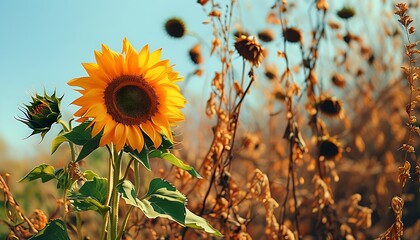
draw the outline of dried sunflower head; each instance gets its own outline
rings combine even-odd
[[[189,55],[192,62],[198,65],[202,63],[203,63],[203,57],[201,53],[201,48],[199,44],[195,44],[189,51]]]
[[[291,43],[298,43],[298,42],[302,44],[303,42],[303,36],[301,30],[295,27],[290,27],[292,28],[287,28],[283,31],[283,35],[286,40],[287,41]]]
[[[342,75],[338,73],[334,73],[331,79],[333,84],[336,86],[340,88],[344,88],[346,83],[346,81],[343,75]]]
[[[170,36],[174,38],[181,38],[185,35],[186,31],[186,26],[184,22],[181,18],[176,17],[172,17],[172,18],[167,19],[164,26],[165,28],[166,33]]]
[[[351,18],[355,15],[355,11],[354,8],[347,6],[344,7],[337,12],[337,16],[341,18],[346,20]]]
[[[267,29],[263,30],[258,33],[258,37],[261,41],[266,42],[270,42],[274,40],[274,32],[270,29]]]
[[[319,156],[324,158],[326,160],[334,160],[340,158],[342,154],[342,145],[336,138],[328,136],[324,136],[319,139],[318,145],[319,143]]]
[[[270,80],[273,80],[277,78],[278,76],[278,72],[277,68],[275,64],[271,65],[269,65],[265,64],[265,73],[264,73],[266,77]]]
[[[344,110],[343,106],[342,101],[336,99],[335,97],[322,95],[324,96],[321,96],[317,104],[318,108],[321,112],[322,113],[330,117],[335,117],[342,118],[344,114]]]
[[[264,56],[264,48],[260,46],[260,45],[255,39],[255,37],[248,37],[244,35],[241,35],[240,37],[236,39],[236,41],[234,45],[237,51],[244,59],[248,61],[253,65],[257,67],[259,67],[260,64]]]

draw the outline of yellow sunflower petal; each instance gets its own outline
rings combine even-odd
[[[98,88],[102,88],[106,87],[106,83],[102,81],[94,81],[89,77],[82,77],[80,78],[75,78],[69,81],[68,84],[68,85],[73,86],[78,86],[84,89]]]
[[[173,142],[173,137],[170,128],[170,126],[167,120],[164,116],[165,115],[160,114],[156,114],[156,115],[152,117],[152,121],[155,125],[159,126],[161,131]]]
[[[107,75],[104,71],[102,71],[98,64],[94,63],[82,63],[82,65],[90,77],[96,80],[101,80],[107,83],[111,81],[112,79],[111,77]]]
[[[127,132],[126,126],[123,124],[118,124],[115,129],[114,143],[117,151],[120,151],[124,146],[126,142]]]
[[[145,122],[147,123],[142,123],[140,126],[143,132],[146,133],[147,136],[154,142],[155,142],[156,136],[156,132],[151,123],[149,122]]]
[[[141,74],[143,73],[145,67],[149,60],[150,55],[149,50],[149,49],[148,45],[145,45],[140,52],[138,56],[138,65],[141,71],[142,71]]]
[[[150,54],[150,57],[147,63],[146,67],[149,68],[158,63],[159,61],[160,63],[162,49],[161,48],[156,50]]]
[[[111,143],[114,136],[115,126],[116,128],[116,122],[115,122],[111,120],[106,124],[105,123],[104,130],[102,138],[101,136],[100,145],[101,147],[106,145],[107,144]]]
[[[130,74],[135,75],[139,75],[139,70],[138,60],[139,60],[137,51],[133,48],[130,42],[125,38],[124,37],[123,44],[123,52],[125,55],[125,59],[124,68],[123,70],[126,75]]]

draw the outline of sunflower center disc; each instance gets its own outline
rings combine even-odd
[[[133,118],[148,114],[150,110],[151,105],[151,101],[150,97],[145,90],[140,88],[136,86],[129,85],[121,88],[115,92],[115,97],[117,108],[123,113],[128,116]]]
[[[134,76],[122,76],[113,80],[108,86],[105,91],[105,102],[108,112],[113,118],[117,122],[127,125],[138,125],[149,120],[157,111],[158,99],[154,90],[149,84],[140,77]]]

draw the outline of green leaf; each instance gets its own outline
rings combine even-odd
[[[181,193],[172,185],[162,179],[153,179],[150,184],[148,192],[145,197],[140,200],[137,197],[134,186],[130,181],[125,180],[117,186],[117,190],[121,195],[121,197],[125,200],[127,204],[135,206],[141,209],[148,218],[164,217],[175,221],[183,225],[185,224],[185,204],[187,200],[185,196]]]
[[[71,180],[68,172],[64,171],[64,169],[60,168],[61,169],[57,169],[54,174],[56,179],[58,180],[57,185],[57,189],[68,189],[71,185]]]
[[[62,135],[57,135],[59,136],[56,136],[53,140],[51,144],[51,154],[54,154],[55,152],[58,148],[63,142],[67,141],[67,138],[66,137]]]
[[[129,155],[142,164],[147,170],[151,171],[151,168],[149,158],[149,150],[147,146],[145,145],[140,153],[136,150],[134,150],[127,146],[124,149],[125,152],[129,153]]]
[[[18,181],[21,182],[27,182],[35,180],[39,178],[41,178],[41,180],[43,183],[55,178],[55,168],[47,164],[41,164],[32,169],[28,174]]]
[[[63,136],[66,138],[71,142],[77,145],[83,145],[85,144],[92,138],[91,133],[91,129],[86,127],[92,122],[88,121],[86,121],[75,127],[69,132],[65,133]]]
[[[172,164],[177,167],[186,171],[192,175],[192,176],[200,179],[202,178],[196,170],[187,164],[186,164],[181,160],[171,153],[167,152],[168,153],[162,153],[160,157],[161,158]]]
[[[222,237],[223,235],[209,224],[206,220],[193,213],[186,208],[185,204],[187,200],[173,185],[162,179],[153,179],[149,186],[149,190],[145,197],[140,200],[137,197],[134,186],[130,181],[126,180],[121,183],[117,186],[117,190],[120,194],[127,204],[140,208],[145,215],[149,218],[163,217],[175,221],[183,226],[205,231],[217,237]]]
[[[148,200],[153,208],[153,210],[163,215],[168,215],[172,217],[175,221],[183,225],[185,225],[186,210],[185,205],[183,202],[173,201],[155,196],[153,196]]]
[[[83,146],[76,160],[76,162],[78,162],[82,160],[82,159],[86,157],[95,150],[100,147],[99,146],[100,140],[102,136],[103,130],[101,132],[94,137],[88,140]]]
[[[98,178],[100,177],[94,172],[90,170],[86,170],[83,174],[84,178],[86,178],[86,180],[91,181],[92,181],[95,177]]]
[[[213,235],[217,237],[223,237],[223,235],[217,230],[210,225],[208,221],[201,217],[191,212],[190,210],[186,209],[186,213],[185,226],[188,227],[200,230],[202,230]]]
[[[29,239],[30,240],[70,240],[69,235],[68,237],[66,226],[64,222],[61,220],[57,219],[51,221],[40,231]]]
[[[72,204],[76,209],[78,211],[84,211],[91,210],[96,211],[102,213],[106,212],[109,208],[108,206],[104,206],[106,200],[107,188],[107,179],[103,178],[93,177],[93,180],[84,182],[86,183],[80,188],[78,192],[73,192],[75,191],[70,192],[68,199],[72,200]]]

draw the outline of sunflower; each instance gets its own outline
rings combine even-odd
[[[106,45],[102,45],[102,52],[95,51],[96,63],[82,63],[88,75],[87,77],[76,78],[69,81],[68,85],[83,88],[76,90],[83,95],[71,103],[81,107],[74,115],[80,117],[77,121],[82,122],[86,120],[91,120],[92,137],[102,132],[100,147],[111,143],[115,145],[115,149],[119,151],[126,145],[140,152],[143,148],[145,141],[143,133],[152,140],[155,148],[159,147],[162,142],[162,134],[167,136],[173,143],[173,138],[170,127],[183,120],[184,116],[180,109],[184,107],[186,101],[175,82],[183,80],[172,68],[168,60],[161,60],[161,49],[150,53],[148,45],[144,46],[140,52],[136,51],[127,39],[123,39],[122,55],[109,49]]]

